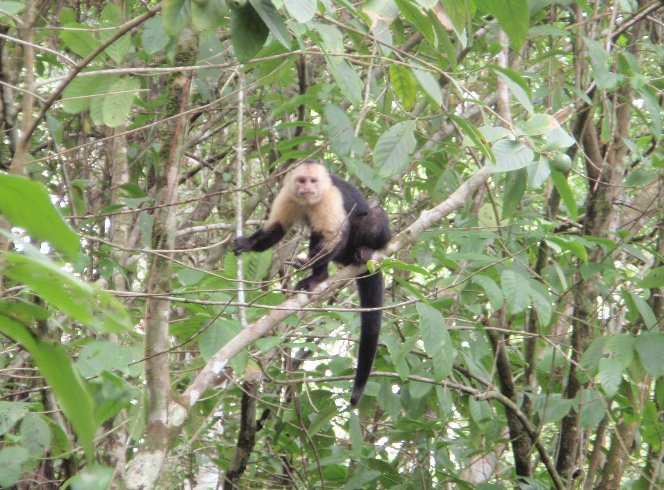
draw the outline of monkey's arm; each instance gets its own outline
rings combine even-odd
[[[291,264],[300,269],[307,269],[311,268],[312,272],[311,275],[299,281],[295,287],[298,290],[313,290],[317,285],[328,277],[328,264],[338,252],[338,246],[334,247],[328,247],[332,250],[326,250],[326,242],[321,233],[316,232],[312,232],[310,238],[308,255],[306,259],[297,259]]]
[[[283,238],[286,232],[285,228],[279,223],[274,223],[258,230],[256,233],[248,237],[240,237],[236,238],[233,248],[235,254],[237,255],[247,251],[263,251],[271,247]]]

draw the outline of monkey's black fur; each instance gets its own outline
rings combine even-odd
[[[343,202],[343,206],[334,207],[301,205],[305,223],[311,227],[311,231],[308,256],[306,261],[299,261],[298,265],[312,270],[311,275],[298,282],[296,289],[311,290],[328,277],[328,263],[332,261],[345,265],[367,263],[374,251],[384,248],[391,236],[387,213],[380,207],[370,208],[365,198],[355,186],[335,176],[330,175],[331,181],[329,188],[322,188],[322,192],[340,192]],[[377,348],[382,318],[382,310],[361,312],[361,332],[358,356],[358,363],[351,400],[351,404],[355,405],[360,399],[370,374]],[[267,224],[249,237],[238,237],[234,244],[234,253],[239,254],[245,251],[262,251],[268,249],[281,240],[292,223],[283,223],[277,218],[282,215],[281,210],[273,211]],[[356,278],[361,308],[379,308],[383,306],[384,296],[384,280],[381,271],[373,273],[365,273]],[[326,243],[324,230],[317,230],[314,224],[320,220],[314,219],[313,213],[343,213],[343,224],[337,232],[334,241]],[[327,171],[316,163],[316,168],[311,172],[323,172],[327,178]],[[287,188],[281,192],[294,192]]]

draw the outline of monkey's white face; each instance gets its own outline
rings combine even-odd
[[[307,171],[306,169],[300,168],[292,177],[292,183],[294,192],[297,197],[309,204],[315,204],[320,200],[322,193],[322,185],[319,172],[313,171]]]

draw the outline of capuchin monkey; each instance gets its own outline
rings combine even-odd
[[[384,248],[391,236],[387,213],[380,207],[370,208],[362,194],[355,186],[329,173],[322,164],[312,161],[306,161],[289,172],[285,178],[282,188],[274,200],[267,222],[252,236],[237,238],[234,243],[234,251],[236,255],[246,251],[264,251],[280,241],[293,224],[299,223],[308,226],[311,230],[308,258],[304,260],[298,259],[293,264],[300,268],[311,268],[311,275],[297,282],[296,289],[311,290],[328,277],[328,262],[333,261],[343,265],[366,263],[375,251]],[[357,404],[368,380],[376,352],[381,325],[382,310],[361,311],[361,332],[358,356],[358,364],[350,404]],[[378,308],[383,306],[384,296],[384,280],[381,271],[359,275],[357,281],[361,308]]]

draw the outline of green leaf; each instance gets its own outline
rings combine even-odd
[[[398,6],[401,14],[404,18],[414,26],[416,31],[422,34],[431,45],[435,45],[436,38],[431,20],[423,13],[417,4],[412,2],[409,0],[395,0],[396,5]]]
[[[271,1],[272,0],[248,0],[251,4],[264,23],[275,38],[279,42],[286,48],[290,48],[291,37],[286,27],[280,14]]]
[[[5,488],[13,487],[19,480],[24,470],[23,469],[24,464],[28,461],[29,457],[28,451],[22,447],[11,446],[0,449],[0,487]]]
[[[511,140],[500,140],[493,145],[492,150],[495,157],[495,164],[491,164],[487,162],[486,169],[490,172],[497,173],[517,170],[525,167],[533,162],[534,154],[532,150],[520,142]]]
[[[105,98],[110,94],[114,83],[121,78],[117,76],[108,76],[104,77],[100,77],[97,81],[97,83],[94,88],[95,92],[94,96],[90,98],[90,117],[93,123],[98,126],[105,124],[104,119],[104,107],[103,103]]]
[[[657,326],[657,319],[652,309],[648,303],[639,295],[635,293],[630,292],[629,295],[631,299],[636,307],[647,329],[651,330]]]
[[[574,400],[566,399],[557,393],[554,393],[549,395],[536,395],[532,396],[534,404],[534,409],[541,418],[542,421],[548,423],[555,423],[561,420],[569,411],[573,407]]]
[[[14,402],[0,401],[0,436],[2,436],[12,429],[17,422],[23,418],[28,411],[28,407],[25,403],[19,402]]]
[[[444,7],[445,12],[451,21],[457,33],[461,33],[465,31],[467,19],[469,18],[468,6],[468,2],[456,0],[444,0],[441,2]]]
[[[528,34],[529,24],[529,12],[527,0],[503,0],[499,1],[489,0],[476,0],[478,8],[495,16],[510,39],[510,46],[517,52],[524,43]]]
[[[344,59],[325,56],[327,65],[333,76],[343,95],[347,97],[350,102],[355,105],[361,104],[362,100],[362,95],[363,83],[361,79],[350,63]]]
[[[241,327],[238,321],[229,319],[219,319],[203,330],[198,338],[199,342],[199,347],[201,355],[206,361],[238,333],[240,332]]]
[[[610,397],[613,397],[617,392],[622,381],[623,363],[616,359],[602,358],[599,362],[599,381],[606,394]]]
[[[5,254],[6,266],[6,276],[29,287],[33,291],[54,306],[81,323],[88,325],[102,332],[121,332],[131,328],[126,312],[117,299],[110,295],[64,271],[30,247],[24,245],[25,254],[19,254],[11,252]]]
[[[91,31],[90,27],[84,25],[79,23],[69,23],[64,25],[60,35],[63,42],[71,51],[83,58],[86,57],[100,45],[99,41],[96,40]]]
[[[612,69],[610,62],[609,55],[602,44],[588,37],[584,37],[584,41],[588,49],[589,57],[591,61],[592,68],[592,76],[599,89],[606,90],[610,90],[617,87],[619,83],[625,76],[611,71]]]
[[[583,408],[581,411],[580,423],[581,427],[588,429],[595,429],[604,417],[606,412],[606,397],[597,389],[592,388],[590,389],[583,389],[578,398],[583,401]]]
[[[250,60],[258,53],[265,43],[269,33],[269,29],[255,10],[251,5],[247,4],[242,9],[231,9],[231,28],[230,26],[231,39],[236,56],[240,62],[246,62]]]
[[[101,14],[101,18],[102,22],[100,24],[102,28],[99,32],[99,38],[102,43],[108,40],[116,34],[117,29],[109,29],[109,27],[118,27],[121,23],[121,14],[119,8],[111,2],[107,2]],[[131,47],[131,35],[125,34],[108,46],[104,51],[114,61],[118,64],[122,63],[125,59]]]
[[[102,83],[105,77],[99,76],[79,76],[73,80],[64,90],[61,102],[64,111],[71,114],[76,114],[89,109],[91,101],[96,94],[98,88]]]
[[[224,17],[228,15],[228,7],[224,0],[206,0],[202,1],[192,1],[191,5],[192,17],[192,24],[195,30],[198,32],[206,31],[218,26],[224,21]]]
[[[530,296],[531,302],[537,314],[537,317],[541,327],[545,327],[549,325],[551,321],[553,312],[552,300],[547,289],[540,283],[533,281],[531,282]]]
[[[73,490],[96,490],[107,489],[111,482],[115,470],[111,467],[96,465],[92,465],[84,468],[69,481]]]
[[[555,187],[560,194],[562,200],[570,213],[572,220],[575,221],[578,217],[578,209],[576,204],[576,200],[571,189],[568,184],[565,176],[561,173],[552,169],[550,175]]]
[[[514,96],[528,112],[532,113],[534,112],[534,108],[530,100],[530,91],[525,81],[518,72],[509,69],[493,66],[494,70],[499,77],[505,82]]]
[[[378,171],[379,176],[385,178],[389,178],[398,174],[403,170],[410,161],[410,158],[416,147],[416,141],[414,133],[416,125],[414,121],[409,120],[397,123],[381,135],[374,148],[373,155],[374,166]]]
[[[51,443],[51,431],[49,426],[42,415],[30,412],[22,420],[19,433],[21,440],[21,445],[27,449],[31,457],[36,458],[41,458],[47,451]]]
[[[0,19],[3,19],[6,15],[4,14],[15,15],[23,11],[24,7],[24,1],[11,1],[0,1]]]
[[[494,280],[486,276],[477,275],[473,277],[472,282],[478,284],[483,288],[492,308],[497,311],[504,304],[504,297],[501,289]]]
[[[496,157],[487,142],[487,139],[485,135],[485,131],[495,130],[497,132],[502,132],[503,128],[484,128],[484,131],[481,131],[471,123],[465,119],[453,114],[449,114],[449,117],[460,127],[487,159],[494,163],[496,162]]]
[[[109,372],[116,371],[127,372],[128,368],[128,364],[131,360],[130,351],[114,342],[103,340],[92,340],[84,345],[79,354],[76,366],[81,375],[85,378],[99,376],[104,370]]]
[[[351,152],[356,142],[352,122],[347,113],[336,104],[327,104],[323,111],[324,119],[326,123],[323,128],[329,140],[332,150],[339,155],[349,155]]]
[[[501,285],[504,296],[507,300],[510,310],[510,314],[514,315],[522,312],[530,305],[530,287],[526,278],[510,269],[506,269],[501,274]]]
[[[25,229],[30,235],[38,240],[45,241],[65,254],[69,260],[74,261],[78,257],[79,237],[67,224],[57,209],[53,206],[46,188],[40,183],[21,176],[12,175],[0,172],[0,211],[12,225]]]
[[[188,25],[191,19],[191,0],[164,0],[162,3],[162,14],[161,18],[163,23],[163,30],[170,36],[177,36],[184,27]]]
[[[390,64],[389,71],[390,81],[394,91],[406,110],[411,110],[415,103],[416,97],[416,82],[409,69],[403,65],[395,64]]]
[[[137,79],[129,77],[121,77],[108,87],[108,93],[101,97],[93,99],[91,106],[92,111],[98,103],[100,106],[103,123],[110,127],[117,127],[125,123],[129,116],[132,105],[138,90],[140,89],[140,83]]]
[[[514,172],[507,173],[504,193],[501,219],[505,220],[510,218],[516,216],[522,199],[526,189],[527,179],[527,170],[524,168]]]
[[[443,98],[439,82],[436,79],[430,72],[413,67],[411,69],[416,79],[427,95],[433,102],[437,106],[441,106],[443,102]]]
[[[152,55],[165,48],[171,40],[170,36],[164,31],[163,24],[161,17],[152,17],[145,22],[141,35],[141,42],[144,51],[148,54]]]
[[[652,378],[657,379],[664,374],[664,362],[662,362],[662,358],[664,351],[664,333],[642,333],[636,337],[635,347],[641,360],[641,364]]]
[[[374,470],[368,470],[360,465],[356,465],[356,470],[352,477],[347,481],[342,490],[354,490],[372,487],[378,487],[375,485],[368,485],[368,483],[378,479],[382,474],[382,472]]]
[[[284,6],[291,16],[299,23],[306,23],[313,19],[316,11],[316,0],[284,0]]]
[[[361,457],[362,451],[362,445],[363,439],[361,426],[359,418],[355,411],[351,411],[350,414],[349,425],[349,429],[351,441],[351,446],[352,454],[357,458]]]
[[[445,324],[443,317],[440,312],[436,309],[423,303],[418,303],[416,308],[420,316],[420,328],[425,352],[431,356],[434,368],[434,379],[439,382],[450,374],[452,370],[454,357],[454,351],[451,338]],[[429,389],[433,387],[430,384]]]
[[[318,43],[323,52],[327,54],[332,54],[341,55],[344,51],[344,42],[343,35],[339,29],[333,25],[318,23],[313,23],[312,25],[318,33],[320,37],[320,42]]]
[[[78,374],[61,346],[47,343],[34,338],[25,326],[4,316],[0,316],[0,332],[22,345],[31,355],[37,368],[51,388],[62,410],[74,429],[89,461],[93,459],[93,440],[96,427],[94,420],[94,410],[92,398],[85,384]]]
[[[637,283],[639,288],[647,288],[651,289],[664,287],[664,267],[659,267],[649,271],[644,278]]]
[[[565,131],[555,117],[547,114],[538,113],[532,115],[532,117],[520,125],[523,131],[530,136],[537,136],[544,135],[547,143],[547,149],[560,149],[569,147],[575,143],[574,138]]]

